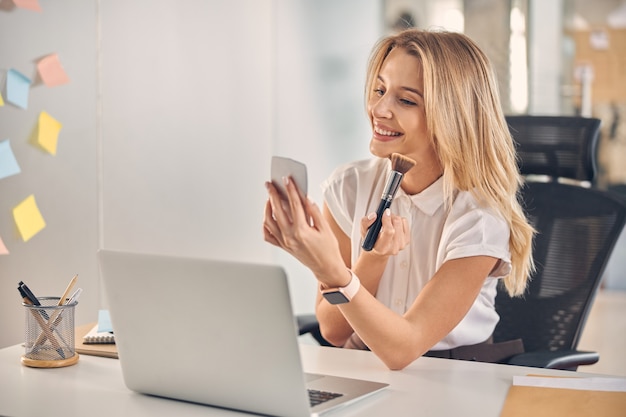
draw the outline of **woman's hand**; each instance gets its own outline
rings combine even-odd
[[[289,178],[285,178],[285,185],[287,192],[288,204],[283,204],[277,191],[271,182],[266,182],[270,200],[266,203],[263,227],[265,241],[282,248],[292,255],[311,270],[316,276],[319,281],[329,287],[345,286],[350,281],[350,275],[346,270],[342,259],[337,240],[330,226],[323,216],[318,206],[307,199],[301,199],[295,184]]]
[[[407,219],[396,215],[392,215],[390,209],[386,209],[383,214],[382,223],[382,227],[375,244],[371,252],[377,255],[387,257],[392,256],[397,254],[409,244],[410,240],[410,231]],[[362,218],[360,227],[362,239],[365,237],[368,229],[374,222],[377,214],[373,212],[366,217]]]

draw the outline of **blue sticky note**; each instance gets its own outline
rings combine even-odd
[[[0,142],[0,179],[8,177],[14,175],[19,174],[21,171],[17,161],[12,151],[9,138],[5,140]]]
[[[6,88],[6,100],[11,103],[23,109],[27,109],[28,105],[28,99],[31,80],[19,72],[13,69],[9,69],[7,73]]]
[[[113,333],[113,330],[111,322],[110,315],[108,310],[99,310],[98,315],[98,331],[99,333],[104,332],[108,332]]]

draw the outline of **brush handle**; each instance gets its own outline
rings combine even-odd
[[[389,208],[403,178],[403,174],[393,169],[389,174],[385,188],[381,197],[381,201],[376,212],[376,218],[374,222],[368,230],[362,246],[365,251],[371,251],[373,248],[382,227],[382,217],[386,209]]]
[[[382,227],[382,217],[386,209],[390,207],[391,203],[391,199],[382,199],[380,203],[376,212],[376,218],[373,224],[369,228],[365,237],[362,247],[365,251],[371,251],[376,243],[379,233]]]

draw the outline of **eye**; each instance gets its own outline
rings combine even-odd
[[[400,102],[405,105],[412,106],[414,106],[418,104],[410,100],[404,99],[399,99]]]
[[[384,94],[385,93],[383,89],[381,88],[378,88],[374,89],[373,93],[379,97],[382,97]]]

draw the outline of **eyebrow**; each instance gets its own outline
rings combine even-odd
[[[422,92],[417,89],[410,87],[405,86],[401,86],[400,88],[407,91],[414,93],[421,97],[422,99],[424,98]],[[385,83],[385,82],[381,76],[379,75],[378,74],[377,78],[380,82]]]

